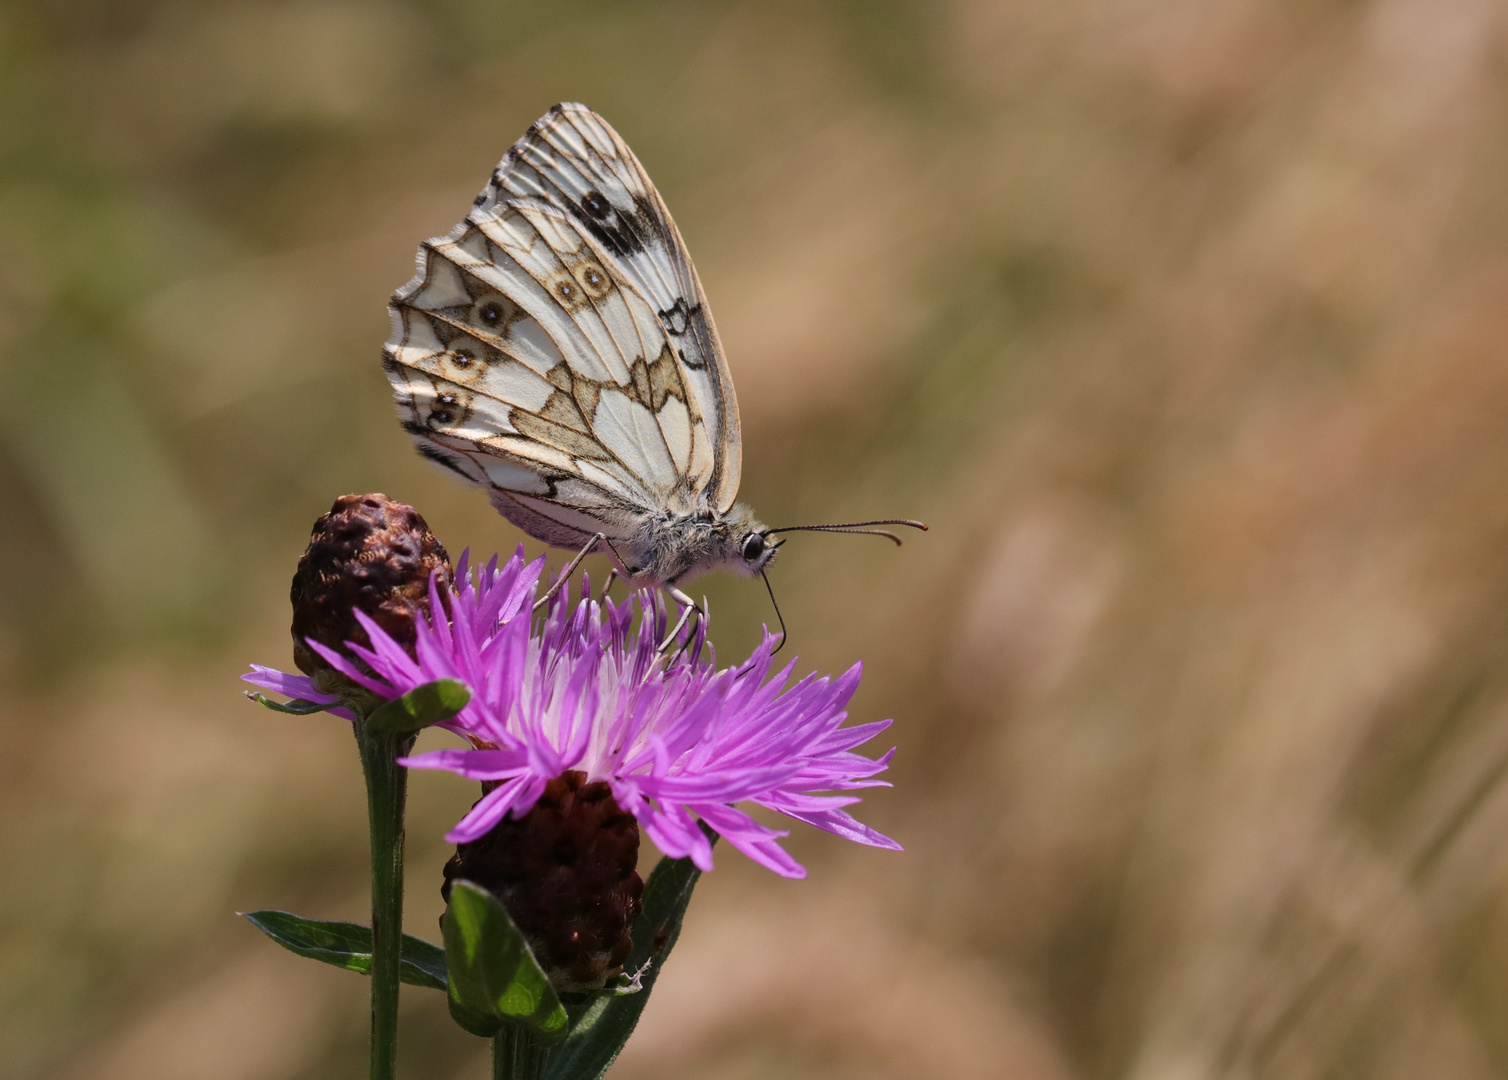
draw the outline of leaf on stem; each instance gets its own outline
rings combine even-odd
[[[528,1028],[541,1043],[553,1043],[566,1035],[568,1018],[561,1002],[506,909],[490,892],[468,881],[454,880],[444,921],[445,954],[449,973],[449,997],[452,1016],[466,1031],[489,1038],[507,1022]]]
[[[373,963],[373,939],[370,927],[348,922],[309,920],[284,911],[263,910],[239,913],[274,941],[295,954],[359,973],[370,974]],[[434,944],[404,933],[401,947],[400,980],[408,984],[443,990],[447,990],[447,976],[444,950]]]
[[[367,730],[375,732],[410,732],[451,719],[467,705],[471,698],[471,691],[460,681],[449,679],[440,679],[417,687],[401,697],[389,701],[372,711],[366,720]]]

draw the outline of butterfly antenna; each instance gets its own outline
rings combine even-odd
[[[785,532],[806,531],[877,535],[888,538],[899,546],[903,543],[901,538],[891,531],[870,527],[884,525],[897,525],[910,527],[927,532],[928,526],[921,521],[910,519],[885,519],[865,522],[784,527],[766,530],[764,535],[769,536]]]

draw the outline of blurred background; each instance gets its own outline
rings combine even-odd
[[[744,495],[771,524],[912,514],[934,526],[901,548],[850,537],[795,537],[772,576],[804,669],[867,664],[854,719],[896,717],[894,787],[866,798],[860,815],[907,847],[880,853],[798,827],[789,845],[812,873],[788,883],[723,850],[616,1078],[1477,1078],[1508,1074],[1508,4],[1486,0],[886,0],[635,2],[37,0],[0,7],[0,1077],[16,1080],[308,1080],[364,1076],[366,983],[280,952],[233,912],[264,907],[363,921],[366,841],[359,769],[345,724],[257,710],[236,681],[250,661],[289,667],[287,585],[312,523],[340,493],[378,490],[417,505],[452,552],[510,550],[520,539],[485,503],[418,459],[395,423],[379,361],[387,295],[411,276],[416,244],[457,222],[507,146],[555,100],[583,100],[604,114],[638,152],[677,217],[705,281],[738,386],[745,431]],[[411,793],[409,929],[434,938],[445,831],[475,794],[451,775],[418,774]],[[405,988],[404,1076],[482,1080],[486,1045],[451,1025],[440,994]],[[757,581],[702,578],[725,659],[748,649],[771,612]]]

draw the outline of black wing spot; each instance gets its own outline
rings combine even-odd
[[[626,213],[593,190],[581,199],[578,219],[595,238],[616,255],[625,257],[644,252],[649,241],[662,233],[647,203],[641,197],[635,196],[633,209]]]
[[[588,192],[581,200],[581,208],[591,217],[599,220],[608,216],[612,211],[612,207],[606,198],[600,193],[594,190]]]

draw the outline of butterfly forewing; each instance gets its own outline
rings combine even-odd
[[[645,512],[726,512],[737,491],[740,460],[737,410],[726,363],[694,269],[668,212],[633,154],[605,121],[580,104],[553,108],[510,150],[465,219],[446,237],[430,239],[420,248],[418,273],[391,301],[394,329],[384,354],[402,419],[424,454],[488,490],[495,506],[519,527],[550,544],[580,547],[596,532],[626,537]]]

